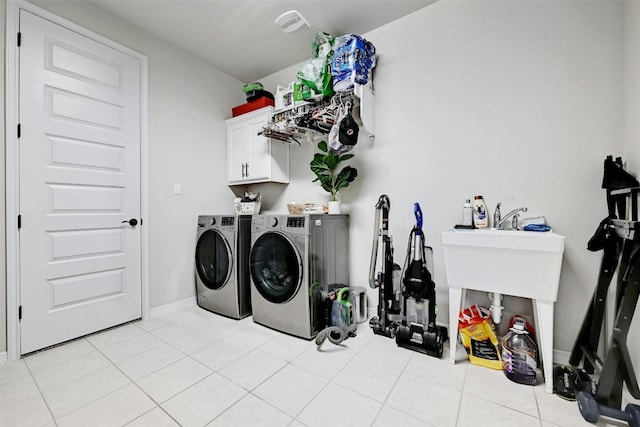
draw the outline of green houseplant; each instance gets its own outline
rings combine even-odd
[[[310,164],[310,168],[316,177],[312,182],[318,181],[323,189],[331,194],[331,201],[337,201],[337,195],[338,191],[349,186],[350,183],[354,181],[357,176],[357,169],[351,166],[345,166],[338,171],[338,167],[345,161],[354,157],[354,154],[335,154],[329,150],[326,141],[320,141],[317,146],[320,152],[314,154],[314,157]]]

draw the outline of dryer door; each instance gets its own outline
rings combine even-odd
[[[302,282],[302,267],[300,255],[291,241],[282,234],[275,232],[266,232],[257,238],[251,249],[250,260],[250,273],[254,286],[267,301],[274,303],[285,303],[295,296]]]
[[[199,238],[197,243],[195,257],[196,270],[199,277],[203,284],[210,289],[216,290],[221,288],[229,281],[233,267],[233,258],[231,249],[229,243],[219,231],[212,229],[205,231]]]

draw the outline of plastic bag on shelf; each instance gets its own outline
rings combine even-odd
[[[298,94],[299,100],[319,100],[326,96],[333,95],[333,90],[330,69],[324,58],[313,58],[302,66],[302,68],[298,71],[297,76],[300,82]],[[296,96],[294,92],[294,97]]]
[[[334,90],[338,92],[346,91],[352,89],[356,83],[363,85],[369,81],[371,70],[375,67],[376,61],[375,48],[373,44],[358,35],[353,34],[349,34],[335,38],[334,45],[331,72],[333,79]]]
[[[320,32],[316,34],[312,43],[312,58],[326,58],[331,56],[333,51],[332,48],[335,38],[331,35],[324,32]]]

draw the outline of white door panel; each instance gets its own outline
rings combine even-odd
[[[88,274],[93,271],[101,271],[114,270],[119,268],[126,262],[125,255],[121,253],[117,253],[102,256],[86,257],[82,259],[65,259],[47,263],[44,274],[48,277],[78,276],[79,275]]]
[[[123,147],[110,145],[89,141],[78,140],[53,136],[49,136],[49,147],[51,151],[51,164],[58,166],[78,167],[83,168],[89,167],[109,171],[122,171],[124,158]]]
[[[20,233],[20,298],[22,309],[20,328],[21,354],[62,342],[141,317],[141,239],[140,224],[134,227],[126,223],[131,217],[140,220],[140,98],[140,63],[138,59],[23,10],[20,14],[21,45],[20,50],[20,120],[22,132],[20,140],[20,211],[22,222]]]

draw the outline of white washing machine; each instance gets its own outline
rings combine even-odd
[[[312,339],[325,325],[325,297],[327,289],[336,284],[348,285],[348,256],[349,240],[348,236],[349,220],[348,215],[258,215],[253,217],[251,229],[251,248],[249,260],[253,317],[254,321],[270,328],[306,339]]]
[[[195,253],[195,274],[197,302],[200,307],[212,312],[236,319],[241,319],[251,314],[251,301],[250,282],[248,268],[248,258],[251,240],[251,215],[203,215],[198,217],[197,243]]]

